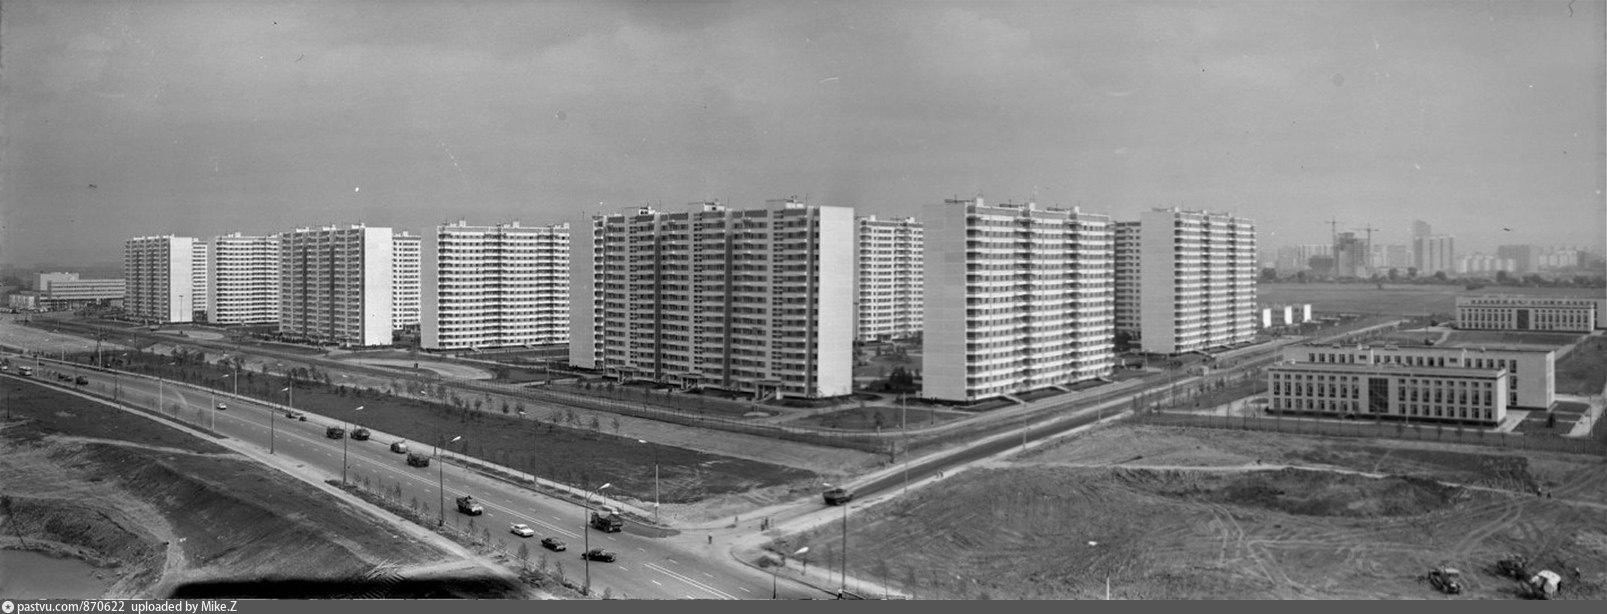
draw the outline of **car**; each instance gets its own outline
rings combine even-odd
[[[216,409],[222,411],[228,410],[227,404],[221,402],[216,404]]]
[[[82,376],[78,376],[75,381],[75,384],[81,386],[88,385],[89,381],[86,377]]]
[[[532,536],[536,533],[526,524],[515,523],[510,525],[510,532],[516,535],[527,538]]]
[[[541,545],[546,548],[553,551],[566,551],[566,543],[555,537],[547,537],[541,540]]]
[[[351,434],[352,439],[362,441],[370,439],[370,432],[365,428],[359,428],[354,431]]]
[[[399,440],[390,444],[389,448],[392,452],[399,453],[406,453],[409,451],[408,444],[404,441]]]
[[[292,411],[286,411],[286,418],[291,419],[302,421],[306,421],[306,416],[302,412]]]
[[[605,550],[601,548],[594,548],[582,554],[582,559],[604,562],[615,562],[617,557],[613,552]]]

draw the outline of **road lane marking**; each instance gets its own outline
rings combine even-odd
[[[650,581],[659,586],[663,586],[664,585],[656,580],[651,580],[650,578]]]
[[[736,597],[696,580],[669,570],[653,563],[646,563],[647,567],[681,581],[687,584],[723,599],[734,600]]]

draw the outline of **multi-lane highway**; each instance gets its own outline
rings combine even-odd
[[[589,563],[592,591],[634,598],[770,599],[772,577],[732,560],[723,546],[702,541],[696,536],[654,538],[628,524],[624,532],[611,534],[584,528],[587,511],[579,505],[538,494],[523,487],[492,479],[449,463],[434,462],[427,468],[407,466],[404,455],[391,452],[388,445],[397,439],[378,433],[368,441],[326,438],[325,427],[348,425],[309,414],[306,422],[288,419],[283,408],[161,381],[45,361],[38,376],[54,381],[51,370],[87,378],[88,385],[71,387],[148,408],[160,407],[163,414],[216,432],[231,440],[222,443],[252,445],[294,462],[298,470],[317,479],[340,479],[344,464],[349,480],[367,479],[373,491],[393,491],[400,486],[403,501],[420,501],[438,518],[445,484],[445,523],[467,527],[470,517],[457,512],[452,499],[466,493],[483,503],[485,514],[472,517],[477,528],[489,528],[493,537],[515,553],[522,542],[528,545],[532,562],[545,553],[550,565],[561,560],[565,577],[583,583],[587,565],[580,556],[587,544],[617,552],[616,563]],[[821,590],[785,582],[779,587],[781,598],[819,598]],[[549,535],[567,542],[567,552],[549,552],[540,547],[540,539]],[[537,535],[524,539],[509,532],[510,523],[529,524]],[[426,444],[409,442],[414,451],[432,452]],[[34,362],[12,356],[13,365]],[[227,410],[215,410],[216,402],[227,403]]]

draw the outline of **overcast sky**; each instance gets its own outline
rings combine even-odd
[[[120,260],[123,239],[148,234],[270,233],[301,226],[365,222],[415,231],[444,221],[553,223],[648,202],[679,210],[687,202],[717,198],[739,208],[790,195],[885,216],[902,216],[954,196],[1070,205],[1128,220],[1149,207],[1174,205],[1233,212],[1258,220],[1262,246],[1326,241],[1331,217],[1343,230],[1373,225],[1378,242],[1404,242],[1415,217],[1458,237],[1459,252],[1506,242],[1603,245],[1607,231],[1604,202],[1604,3],[1584,0],[1468,2],[591,2],[7,2],[0,23],[4,126],[0,259],[8,264]]]

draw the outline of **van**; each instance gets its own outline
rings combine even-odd
[[[26,366],[19,366],[18,369],[18,375],[26,377],[31,377],[33,374],[33,368]]]

